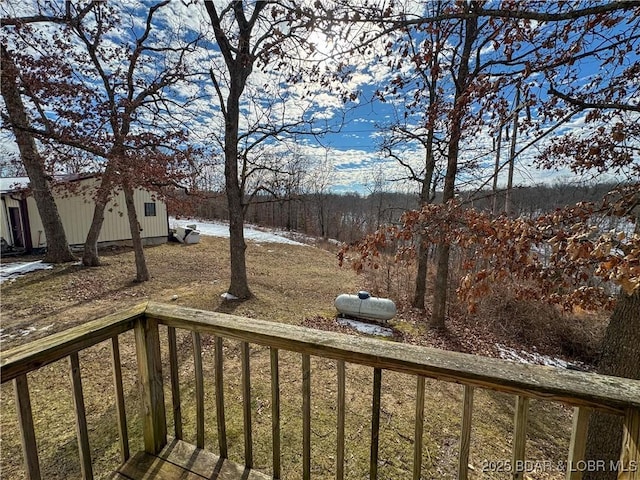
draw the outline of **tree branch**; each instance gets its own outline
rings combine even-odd
[[[582,100],[568,95],[557,90],[551,85],[547,93],[554,95],[571,104],[581,109],[614,109],[618,110],[640,112],[640,106],[636,106],[629,104],[624,104],[613,102],[591,102]]]

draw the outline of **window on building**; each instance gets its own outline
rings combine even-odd
[[[156,216],[156,204],[153,202],[146,202],[144,203],[145,217]]]

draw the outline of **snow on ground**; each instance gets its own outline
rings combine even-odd
[[[393,335],[393,331],[389,328],[376,325],[342,317],[337,317],[337,324],[348,326],[353,328],[362,333],[387,337],[391,337]]]
[[[30,326],[26,328],[12,328],[10,329],[0,328],[0,344],[8,340],[18,337],[25,337],[35,332],[40,331],[47,331],[52,328],[55,324],[52,324],[39,328],[33,327],[35,326]],[[9,333],[6,331],[9,330]]]
[[[532,364],[549,366],[567,369],[574,369],[583,370],[585,366],[578,363],[573,363],[560,359],[551,357],[534,352],[529,352],[522,350],[518,351],[500,344],[495,344],[499,354],[500,358],[513,361],[520,363]]]
[[[39,270],[48,269],[52,269],[53,265],[45,263],[41,261],[34,261],[32,262],[21,262],[5,263],[0,265],[0,284],[6,282],[4,281],[12,280],[27,273]]]
[[[169,221],[172,229],[178,226],[196,225],[196,230],[202,235],[229,238],[229,228],[228,224],[214,221],[194,220],[177,219],[170,216]],[[289,239],[284,236],[285,232],[275,230],[267,231],[259,230],[256,226],[246,225],[244,228],[244,236],[246,240],[251,240],[260,243],[277,243],[306,246],[306,244]]]

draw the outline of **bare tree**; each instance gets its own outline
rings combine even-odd
[[[19,73],[9,53],[3,43],[1,52],[2,72],[1,90],[7,112],[7,119],[16,139],[24,167],[30,179],[30,185],[43,225],[47,241],[47,251],[44,261],[52,263],[62,263],[74,260],[74,257],[69,247],[65,232],[54,200],[46,173],[44,163],[38,151],[34,137],[29,131],[29,123],[19,86]]]
[[[222,140],[225,162],[225,184],[229,213],[231,278],[228,293],[239,299],[245,299],[251,296],[247,278],[245,251],[246,247],[243,230],[245,213],[245,198],[249,174],[264,169],[258,162],[258,146],[288,134],[303,133],[307,122],[304,114],[293,120],[288,120],[280,113],[280,121],[275,121],[275,110],[267,114],[260,114],[263,120],[249,125],[245,130],[241,130],[241,103],[247,100],[247,88],[249,79],[256,68],[264,72],[282,70],[290,72],[290,81],[298,81],[301,73],[293,70],[293,58],[296,54],[301,58],[306,56],[300,52],[307,46],[306,39],[312,24],[301,15],[301,9],[295,3],[258,1],[250,5],[244,2],[234,1],[220,7],[210,1],[205,1],[205,7],[225,68],[221,70],[211,69],[210,76],[216,92],[219,107],[224,118],[224,136]],[[280,93],[273,91],[276,101]]]
[[[69,1],[63,10],[10,20],[15,29],[13,54],[20,62],[27,96],[34,107],[33,134],[50,145],[62,144],[104,159],[104,169],[94,196],[95,206],[93,218],[85,243],[83,263],[88,266],[99,266],[97,244],[107,204],[118,188],[123,189],[136,259],[136,279],[143,282],[149,278],[144,255],[137,216],[133,203],[133,190],[140,185],[152,189],[156,184],[164,185],[170,177],[176,178],[183,174],[180,168],[172,168],[182,153],[179,144],[185,138],[183,130],[172,126],[165,112],[174,110],[175,104],[168,91],[170,87],[186,79],[185,57],[194,47],[200,37],[188,41],[165,35],[156,35],[155,17],[170,1],[166,0],[144,11],[115,11],[113,7],[100,3],[92,3],[81,9],[82,15],[72,15],[74,7]],[[55,39],[46,31],[40,32],[33,26],[45,22],[59,24],[60,29]],[[121,22],[134,24],[140,20],[144,26],[141,30],[130,29]],[[43,54],[36,57],[29,54],[34,48]],[[118,36],[122,43],[113,43],[112,35]],[[47,3],[40,11],[56,7]],[[63,52],[60,48],[61,44],[68,46]]]

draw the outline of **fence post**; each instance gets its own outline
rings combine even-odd
[[[146,453],[157,454],[166,444],[167,429],[164,397],[159,334],[157,321],[146,318],[137,319],[134,327],[138,367],[138,372],[141,394],[143,425],[144,445]]]

